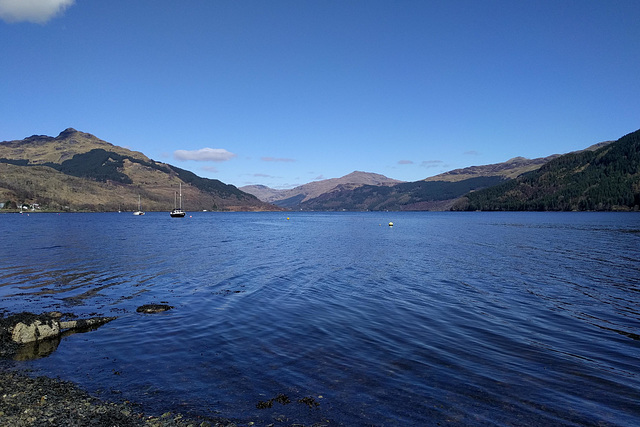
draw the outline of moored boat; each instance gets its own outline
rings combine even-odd
[[[181,182],[180,184],[180,190],[179,199],[180,203],[178,208],[176,199],[177,195],[175,193],[174,196],[174,209],[170,212],[170,216],[174,218],[180,218],[185,217],[186,213],[182,210],[182,199],[181,186]]]
[[[138,216],[143,215],[146,213],[142,211],[141,210],[141,203],[140,194],[139,197],[138,210],[133,213],[133,215],[137,215]]]

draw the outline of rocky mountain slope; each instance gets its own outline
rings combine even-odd
[[[139,195],[142,201],[142,209],[147,211],[170,210],[174,207],[175,194],[181,183],[185,210],[273,210],[278,208],[236,188],[218,181],[199,177],[193,173],[168,164],[154,161],[142,154],[111,144],[92,135],[69,128],[60,133],[57,137],[35,135],[21,140],[0,142],[0,202],[6,210],[25,204],[30,206],[37,205],[42,209],[72,211],[97,211],[136,210]]]
[[[533,159],[529,159],[522,157],[516,157],[501,163],[486,165],[475,166],[449,171],[426,179],[423,181],[431,182],[435,181],[454,182],[460,181],[472,178],[494,176],[499,176],[506,179],[514,178],[522,174],[539,168],[549,161],[560,156],[556,154],[546,157]]]
[[[529,159],[522,157],[516,157],[501,163],[469,167],[450,171],[425,179],[425,181],[440,181],[453,182],[465,180],[471,178],[497,176],[507,179],[513,179],[525,173],[538,169],[550,161],[561,156],[560,154],[555,154],[541,158]],[[614,141],[607,141],[595,144],[581,151],[594,151],[613,142]]]

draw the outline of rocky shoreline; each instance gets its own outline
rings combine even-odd
[[[57,348],[61,338],[72,329],[84,330],[96,327],[114,318],[99,318],[98,323],[93,320],[60,320],[76,316],[54,312],[38,315],[27,313],[20,313],[6,317],[0,314],[0,419],[3,425],[20,426],[76,426],[119,427],[140,426],[169,427],[235,427],[236,424],[227,420],[201,417],[191,418],[169,412],[157,416],[145,414],[133,403],[127,401],[120,403],[106,402],[93,397],[73,383],[41,376],[34,377],[25,372],[14,370],[8,360],[22,360],[46,356]],[[160,311],[168,309],[162,306]],[[150,306],[143,306],[148,310]]]
[[[0,424],[15,427],[65,426],[128,427],[135,426],[158,427],[241,427],[228,419],[202,416],[187,416],[177,413],[167,412],[161,415],[144,414],[139,405],[129,401],[117,402],[104,401],[92,396],[72,382],[41,376],[34,376],[32,372],[19,370],[19,361],[46,357],[57,349],[64,337],[70,334],[91,331],[117,318],[114,317],[95,317],[87,319],[79,319],[72,313],[51,312],[39,314],[25,312],[10,315],[0,312]],[[292,423],[283,415],[269,420],[245,421],[240,425],[244,427],[261,425],[267,427],[279,426],[306,427],[302,424]],[[138,307],[137,312],[149,314],[160,313],[174,308],[165,304],[149,304]],[[255,406],[259,409],[271,408],[274,402],[284,405],[292,402],[286,395],[282,394]],[[309,396],[297,400],[298,404],[311,408],[319,407],[319,403]],[[328,424],[323,422],[314,424],[307,427],[323,427]]]
[[[0,370],[0,417],[2,424],[20,427],[25,426],[64,426],[131,427],[135,426],[160,427],[233,427],[237,425],[228,421],[207,419],[190,419],[178,414],[168,412],[159,416],[151,416],[143,413],[131,402],[117,403],[105,402],[91,396],[73,383],[41,376],[33,378],[19,372]]]

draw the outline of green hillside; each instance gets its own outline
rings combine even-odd
[[[539,169],[497,186],[468,194],[454,209],[459,210],[524,210],[543,211],[640,210],[640,129],[623,137],[613,143],[594,151],[585,151],[567,154],[550,161]]]

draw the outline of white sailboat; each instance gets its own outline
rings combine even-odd
[[[138,211],[136,211],[132,214],[135,215],[143,215],[146,213],[142,211],[141,210],[141,203],[140,194],[139,197]]]
[[[176,205],[176,196],[174,192],[174,209],[170,212],[170,216],[173,218],[180,218],[185,217],[185,213],[182,209],[182,199],[181,186],[181,182],[180,185],[180,192],[179,199],[180,203],[178,208]]]

